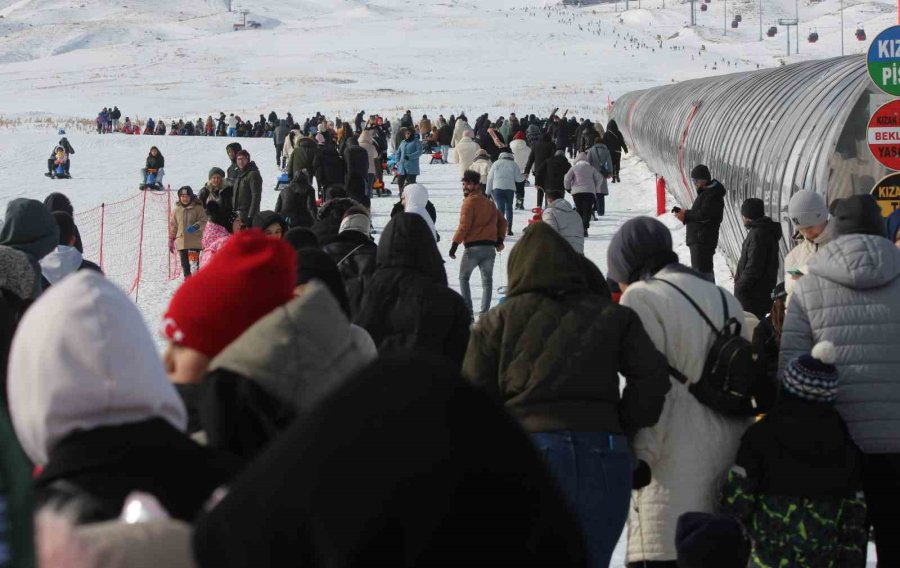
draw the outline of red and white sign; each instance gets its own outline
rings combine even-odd
[[[894,170],[900,170],[900,101],[892,101],[879,108],[872,116],[869,122],[867,132],[867,139],[870,150],[876,159],[887,168]]]

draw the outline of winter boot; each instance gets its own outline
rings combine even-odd
[[[524,210],[524,199],[522,198],[517,197],[516,200],[515,206],[516,210]]]

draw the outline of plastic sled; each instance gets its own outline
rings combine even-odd
[[[290,184],[289,173],[283,172],[279,175],[275,188],[274,186],[274,191],[279,192]]]
[[[443,163],[443,157],[441,152],[437,150],[437,152],[432,153],[430,164],[441,163]]]

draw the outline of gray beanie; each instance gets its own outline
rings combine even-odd
[[[828,220],[828,210],[827,205],[823,196],[810,190],[802,190],[795,193],[791,199],[788,208],[788,213],[791,221],[797,229],[801,229],[815,226],[824,223]]]
[[[607,253],[608,276],[615,282],[629,284],[653,274],[663,267],[678,261],[673,249],[671,233],[667,227],[655,218],[642,216],[630,220],[621,226],[610,242]]]

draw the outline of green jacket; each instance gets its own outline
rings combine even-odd
[[[543,222],[530,227],[511,253],[509,261],[509,293],[505,302],[482,318],[472,331],[463,369],[465,378],[499,399],[529,433],[563,430],[626,433],[655,424],[670,386],[666,360],[654,347],[636,314],[630,309],[613,304],[600,271],[575,251],[557,232]],[[620,398],[618,372],[626,376],[627,386]]]

